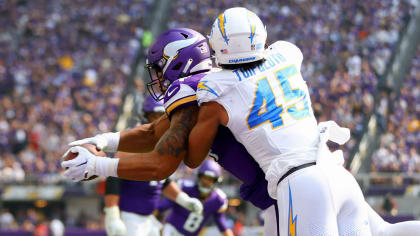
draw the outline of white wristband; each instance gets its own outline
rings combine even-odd
[[[177,196],[175,202],[182,206],[185,206],[187,201],[188,201],[190,197],[184,192],[180,192]]]
[[[106,177],[110,176],[114,177],[118,177],[117,174],[118,165],[119,161],[119,158],[96,157],[96,166],[95,171],[98,176]]]
[[[113,219],[120,218],[120,210],[118,206],[112,206],[110,207],[106,207],[105,206],[104,211],[106,215],[106,217],[112,218]]]
[[[110,133],[105,133],[101,134],[107,141],[107,145],[104,151],[109,152],[117,152],[119,144],[120,138],[120,132],[108,132]]]

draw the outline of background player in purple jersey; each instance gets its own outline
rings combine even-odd
[[[202,201],[204,206],[202,214],[187,211],[177,204],[170,200],[166,199],[159,204],[159,211],[164,211],[170,208],[171,210],[166,220],[166,223],[163,230],[163,236],[191,236],[198,235],[203,227],[206,221],[212,216],[219,230],[223,236],[233,236],[232,232],[226,225],[225,215],[224,213],[228,206],[227,198],[224,192],[214,186],[216,183],[221,181],[221,167],[214,161],[209,159],[204,161],[200,168],[198,170],[198,181],[185,180],[180,184],[183,191],[189,194],[190,196],[198,198]]]
[[[202,209],[202,204],[198,199],[190,197],[179,189],[176,183],[168,179],[161,181],[141,181],[123,180],[113,177],[108,177],[106,184],[105,207],[105,227],[108,236],[129,236],[133,235],[144,236],[156,236],[160,235],[161,223],[154,217],[153,213],[157,208],[162,193],[166,197],[176,202],[189,211],[200,213]],[[150,95],[145,100],[143,106],[143,111],[147,121],[152,122],[161,116],[164,112],[163,103],[155,101]],[[122,158],[132,154],[126,153],[117,153],[116,157]],[[121,209],[121,218],[119,213]]]
[[[197,87],[208,89],[205,84],[199,82],[204,73],[208,73],[212,69],[209,65],[210,55],[207,44],[203,36],[197,32],[187,29],[172,29],[162,34],[150,48],[148,58],[151,77],[155,80],[154,84],[166,91],[165,98],[165,106],[167,115],[163,116],[153,123],[140,126],[133,129],[115,133],[106,133],[72,143],[71,146],[87,143],[95,144],[98,148],[113,152],[122,151],[137,153],[152,151],[151,153],[139,154],[115,164],[102,173],[102,176],[117,175],[116,171],[118,164],[118,176],[122,178],[135,179],[163,179],[175,170],[186,155],[188,135],[195,123],[198,109],[195,94]],[[241,188],[241,196],[250,201],[259,208],[267,210],[269,217],[265,217],[266,221],[278,222],[275,218],[275,211],[271,199],[268,195],[266,187],[267,183],[263,177],[262,171],[242,145],[237,142],[229,131],[223,133],[220,127],[211,151],[220,157],[219,161],[223,167],[245,183]],[[75,166],[85,161],[94,162],[105,158],[97,157],[84,151],[78,160],[64,165],[74,169],[73,173],[77,173]],[[372,220],[371,228],[382,229],[386,223],[382,221],[374,225]],[[86,164],[81,173],[99,174],[98,170],[86,170]],[[79,180],[86,177],[72,174],[68,176]],[[276,232],[276,223],[269,227]],[[156,92],[157,97],[162,97],[162,93]],[[372,209],[369,215],[370,220],[372,213],[377,215]],[[231,144],[223,139],[232,139]],[[236,161],[240,158],[247,161]],[[216,143],[223,148],[217,148]],[[174,94],[181,94],[176,98]],[[229,157],[234,154],[235,159]],[[269,235],[276,235],[276,233],[270,233]],[[230,150],[236,150],[230,154]],[[169,122],[168,116],[172,119]]]

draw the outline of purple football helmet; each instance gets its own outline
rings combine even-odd
[[[214,179],[214,183],[212,185],[211,186],[205,185],[204,184],[201,179],[199,179],[198,184],[198,189],[201,195],[205,196],[210,194],[213,190],[215,186],[214,184],[215,183],[220,182],[221,182],[222,178],[221,176],[222,174],[221,168],[214,160],[208,159],[203,162],[198,170],[198,176],[199,178],[203,176],[209,177],[213,179]]]
[[[201,165],[198,170],[198,175],[201,176],[207,176],[215,179],[217,183],[221,181],[222,172],[221,168],[214,160],[210,159],[206,159]]]
[[[151,80],[147,85],[148,90],[155,100],[161,100],[165,91],[172,82],[186,76],[210,70],[212,66],[209,47],[205,37],[201,34],[191,29],[183,28],[175,28],[162,33],[148,50],[147,61],[145,66],[149,73]]]
[[[165,111],[165,109],[162,101],[156,101],[153,97],[149,95],[150,96],[146,96],[143,105],[143,112],[146,113],[154,113],[152,112],[160,113],[164,113]]]

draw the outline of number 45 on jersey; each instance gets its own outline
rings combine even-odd
[[[253,129],[265,123],[269,122],[274,130],[275,129],[284,126],[284,121],[283,116],[286,112],[295,120],[311,116],[311,112],[309,104],[308,95],[300,88],[292,88],[290,81],[292,79],[299,79],[302,85],[306,88],[306,85],[294,65],[290,65],[273,73],[272,75],[276,83],[270,84],[268,76],[263,77],[257,81],[256,90],[252,107],[247,117],[247,121],[249,129]]]

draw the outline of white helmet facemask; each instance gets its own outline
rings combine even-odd
[[[245,8],[238,7],[228,9],[219,15],[213,24],[210,35],[208,36],[210,45],[215,52],[216,63],[220,65],[227,64],[241,64],[258,61],[264,58],[264,48],[267,37],[267,32],[265,27],[259,17],[254,13]]]

